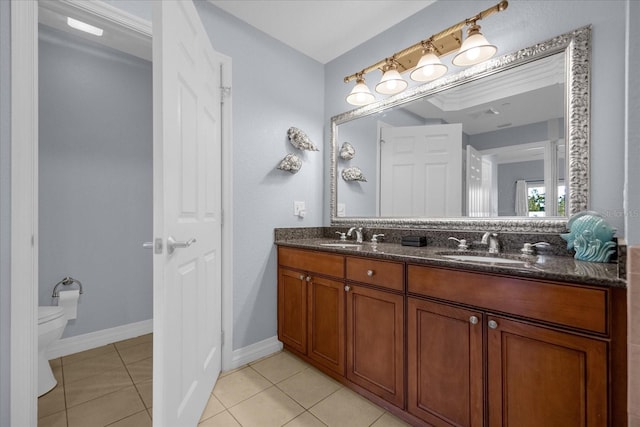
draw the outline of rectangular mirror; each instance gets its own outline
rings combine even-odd
[[[431,228],[476,228],[529,231],[564,230],[569,215],[588,208],[590,65],[590,27],[585,27],[409,90],[388,99],[333,117],[331,121],[331,225],[424,226]],[[342,170],[355,166],[361,170],[367,181],[348,181],[342,178]],[[351,160],[340,156],[341,146],[348,142],[356,152]]]

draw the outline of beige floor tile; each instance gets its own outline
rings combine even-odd
[[[235,368],[231,370],[225,371],[220,373],[219,378],[222,378],[229,375],[241,370],[244,369],[250,365],[248,364],[246,364],[239,367]]]
[[[285,425],[285,427],[323,427],[327,426],[310,413],[306,411]]]
[[[151,418],[146,410],[137,413],[107,426],[111,427],[152,427],[152,423]]]
[[[66,367],[79,361],[100,356],[107,354],[112,354],[117,353],[113,344],[109,344],[104,346],[77,353],[62,357],[62,364]]]
[[[135,388],[132,386],[123,390],[109,394],[67,409],[68,427],[92,427],[97,426],[101,427],[120,420],[144,410],[145,408]]]
[[[120,390],[133,385],[133,383],[126,369],[123,366],[114,370],[106,371],[99,374],[83,378],[79,380],[67,383],[65,389],[67,407],[69,408],[104,395]]]
[[[66,411],[61,411],[38,419],[38,427],[67,427]]]
[[[210,418],[225,410],[224,405],[212,394],[209,399],[200,419],[200,421]]]
[[[347,426],[351,427],[364,426],[369,426],[381,416],[384,411],[349,389],[342,388],[310,409],[309,411],[327,425],[331,427],[336,426]]]
[[[153,343],[153,334],[147,334],[133,338],[121,341],[114,343],[115,346],[119,351],[124,349],[144,343]]]
[[[304,407],[308,409],[322,400],[342,387],[339,383],[318,371],[312,368],[308,368],[277,384],[277,386],[289,396],[295,400]]]
[[[126,367],[133,380],[135,384],[145,381],[152,380],[153,376],[153,358],[149,358],[130,364],[126,365]]]
[[[144,342],[139,344],[127,347],[122,349],[117,348],[120,356],[126,365],[145,359],[151,358],[153,355],[153,342]]]
[[[65,410],[65,402],[64,389],[60,383],[46,394],[38,398],[38,417],[40,418],[45,417],[50,415]]]
[[[272,384],[250,367],[247,367],[219,379],[213,391],[213,393],[220,402],[227,408],[231,407],[267,388],[271,386]]]
[[[229,412],[225,410],[226,411],[222,412],[215,416],[207,419],[199,423],[197,427],[242,427],[233,417]]]
[[[390,413],[386,412],[383,416],[378,419],[371,427],[400,427],[411,426],[408,424],[403,421]]]
[[[265,359],[257,363],[249,365],[274,384],[284,380],[309,367],[309,365],[292,355],[286,352],[280,352],[271,357]]]
[[[144,403],[146,408],[148,409],[152,407],[153,391],[153,380],[146,380],[148,381],[143,381],[136,384],[135,385]]]
[[[63,361],[63,373],[65,384],[67,384],[108,371],[116,370],[124,366],[118,354],[114,351],[94,357],[82,359],[74,362],[68,365]]]
[[[274,386],[228,409],[233,416],[244,427],[279,427],[301,414],[305,410],[303,408],[277,388]]]
[[[249,363],[248,365],[251,366],[260,362],[276,355],[282,352],[283,352],[283,350],[279,350],[270,354],[259,358]]]

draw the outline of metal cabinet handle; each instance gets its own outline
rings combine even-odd
[[[479,321],[478,317],[476,316],[471,316],[469,319],[470,323],[474,325],[478,323]]]
[[[305,280],[308,282],[312,281],[311,280],[311,276],[307,276]]]
[[[351,288],[349,287],[351,286],[345,285],[344,290],[347,292],[349,292]]]
[[[299,276],[300,280],[305,280],[305,276],[303,275],[301,275]]]
[[[489,328],[494,329],[496,329],[498,327],[498,323],[496,321],[492,320],[491,319],[488,323]]]
[[[194,243],[196,242],[196,238],[192,238],[185,242],[181,242],[177,241],[171,236],[170,235],[167,239],[167,250],[168,254],[172,254],[175,250],[176,249],[182,248],[186,248],[190,246]]]
[[[372,270],[368,270],[367,273],[368,276],[371,277],[374,275],[374,271]]]

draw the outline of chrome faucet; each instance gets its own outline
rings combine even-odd
[[[355,231],[356,233],[356,242],[359,243],[363,243],[363,236],[362,227],[357,227],[359,228],[353,227],[352,227],[348,230],[347,235],[347,236],[351,237],[352,236],[352,232]]]
[[[498,234],[493,232],[485,232],[480,243],[484,244],[488,244],[488,252],[491,254],[496,254],[500,252],[500,243],[498,239]]]

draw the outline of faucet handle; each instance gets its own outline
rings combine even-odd
[[[346,241],[346,236],[345,232],[341,232],[337,231],[335,233],[339,235],[340,237],[339,236],[340,241]]]
[[[467,244],[466,239],[459,239],[454,237],[450,237],[447,239],[456,241],[460,244],[458,244],[458,249],[461,250],[466,250],[468,249],[468,245]]]
[[[524,243],[523,247],[520,251],[525,255],[531,255],[535,254],[535,249],[533,248],[549,247],[551,245],[547,242],[540,242],[536,243]]]
[[[380,238],[384,237],[384,234],[373,234],[372,238],[371,239],[371,243],[378,243],[378,238]]]

